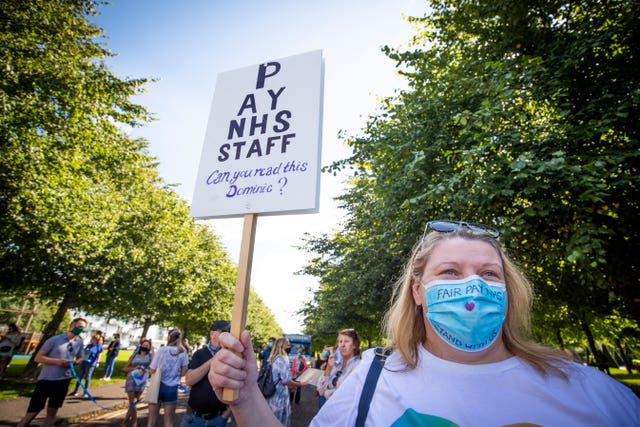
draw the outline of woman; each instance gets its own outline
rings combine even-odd
[[[118,333],[114,333],[113,338],[108,347],[107,350],[104,375],[101,379],[108,381],[110,380],[114,370],[115,363],[121,347],[120,334]]]
[[[338,332],[337,345],[340,363],[336,363],[336,358],[334,357],[333,348],[329,349],[329,355],[324,375],[318,380],[317,389],[320,396],[327,400],[332,396],[349,375],[358,365],[361,359],[360,354],[360,339],[354,329],[344,329]]]
[[[415,248],[394,293],[393,304],[386,318],[386,328],[391,352],[378,379],[366,420],[366,426],[413,425],[453,425],[474,426],[526,424],[531,425],[640,426],[640,400],[625,386],[595,369],[568,361],[561,352],[538,345],[528,338],[533,288],[523,274],[508,257],[498,240],[499,232],[486,226],[452,221],[431,221]],[[238,340],[227,334],[220,336],[223,347],[211,367],[209,379],[217,393],[222,396],[222,386],[239,390],[238,399],[230,403],[238,426],[268,425],[267,412],[259,403],[259,392],[255,383],[255,363],[249,335],[245,330]],[[313,420],[311,426],[355,426],[361,392],[373,358],[373,350],[368,350],[356,370],[324,406]]]
[[[77,373],[76,384],[74,390],[68,395],[73,396],[77,396],[79,395],[78,391],[81,385],[81,381],[84,380],[85,384],[84,388],[85,392],[89,389],[93,372],[99,363],[100,355],[103,350],[103,346],[102,335],[96,334],[91,339],[89,344],[85,347],[82,361],[79,369]]]
[[[291,409],[289,395],[289,387],[298,387],[301,385],[296,381],[292,380],[288,355],[288,351],[290,344],[288,338],[278,338],[275,342],[269,356],[268,361],[272,367],[272,374],[273,380],[276,385],[276,393],[268,399],[268,404],[275,416],[282,425],[288,427],[290,424],[290,415]]]
[[[173,329],[169,331],[166,346],[160,347],[150,364],[150,370],[153,375],[160,365],[161,371],[161,383],[157,403],[149,403],[149,407],[148,426],[155,427],[157,418],[159,414],[160,404],[164,404],[164,426],[168,427],[172,426],[178,397],[178,387],[180,380],[186,373],[189,360],[185,349],[182,345],[181,338],[181,333],[179,329]]]
[[[137,427],[137,412],[136,405],[139,400],[142,393],[145,389],[147,383],[149,366],[153,358],[151,352],[152,344],[150,340],[145,340],[141,342],[137,353],[131,356],[122,370],[128,373],[125,384],[125,391],[127,394],[129,402],[129,407],[126,416],[122,423],[122,427],[126,425],[127,421],[131,420],[131,427]]]
[[[17,348],[20,344],[22,339],[20,328],[14,323],[8,324],[8,331],[0,340],[0,378],[2,378],[11,361],[13,355]]]

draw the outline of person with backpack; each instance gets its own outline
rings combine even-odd
[[[289,364],[288,353],[290,346],[289,340],[283,337],[277,339],[274,344],[267,362],[271,367],[272,373],[272,379],[276,386],[275,393],[267,399],[268,404],[276,417],[283,426],[288,427],[290,424],[291,409],[289,397],[289,387],[294,387],[302,385],[291,378],[291,373]]]
[[[428,222],[396,284],[390,308],[385,319],[388,346],[382,355],[386,360],[382,368],[377,350],[366,350],[359,365],[312,420],[310,427],[330,426],[335,427],[408,425],[496,426],[501,425],[559,425],[635,427],[640,426],[640,399],[626,386],[596,369],[573,362],[562,351],[543,346],[529,336],[533,293],[533,287],[524,274],[511,259],[500,242],[498,230],[483,225],[459,221],[440,220]],[[238,426],[277,426],[277,420],[270,419],[255,382],[257,368],[248,331],[243,331],[238,339],[228,334],[221,335],[222,347],[211,367],[210,380],[215,391],[221,396],[224,387],[238,390],[238,398],[229,403]]]

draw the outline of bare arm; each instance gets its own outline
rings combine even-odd
[[[197,368],[193,369],[187,369],[185,379],[185,384],[190,387],[198,383],[203,378],[208,374],[212,359],[210,359]]]
[[[128,360],[124,367],[121,369],[126,372],[130,372],[136,369],[131,363],[134,357],[133,354]]]
[[[49,357],[41,348],[36,355],[34,359],[35,362],[45,364],[63,366],[69,366],[70,361],[66,359],[55,358]]]
[[[212,360],[208,378],[216,394],[224,403],[228,404],[239,427],[250,426],[281,427],[282,425],[277,419],[257,386],[257,364],[253,350],[249,332],[245,330],[241,333],[240,341],[228,333],[222,333],[220,337],[221,349]],[[234,401],[223,400],[223,388],[238,390],[238,396]]]

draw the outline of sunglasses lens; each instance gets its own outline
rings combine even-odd
[[[484,226],[480,226],[472,224],[466,224],[467,227],[474,232],[482,234],[486,234],[492,237],[496,238],[499,236],[499,232],[497,230]]]
[[[451,232],[457,230],[460,226],[460,224],[448,221],[431,221],[428,223],[428,227],[438,232]]]
[[[449,221],[429,221],[426,226],[424,235],[426,235],[429,229],[431,229],[437,232],[453,232],[457,230],[461,227],[465,227],[475,233],[487,235],[494,238],[498,238],[500,234],[498,230],[479,224],[474,224],[465,222]]]

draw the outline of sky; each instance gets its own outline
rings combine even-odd
[[[217,74],[320,49],[324,60],[324,93],[322,135],[322,166],[349,156],[349,149],[337,134],[362,135],[368,116],[376,113],[380,97],[391,95],[405,84],[392,61],[382,53],[381,46],[405,47],[415,33],[413,27],[403,17],[424,15],[427,2],[416,0],[329,0],[314,2],[303,0],[239,1],[223,0],[110,0],[110,4],[99,7],[99,16],[91,19],[106,32],[103,44],[117,56],[108,60],[111,70],[120,77],[156,79],[136,101],[155,115],[155,121],[145,127],[133,130],[131,135],[149,140],[151,154],[159,160],[158,171],[166,183],[175,184],[177,193],[187,201],[192,200]],[[251,272],[251,287],[271,310],[285,333],[299,333],[303,330],[302,318],[296,315],[317,287],[317,278],[295,274],[306,265],[310,255],[299,249],[304,232],[316,236],[338,230],[344,214],[333,199],[344,191],[344,178],[322,173],[320,188],[320,208],[318,214],[258,216]],[[239,260],[243,218],[208,219],[234,263]]]

